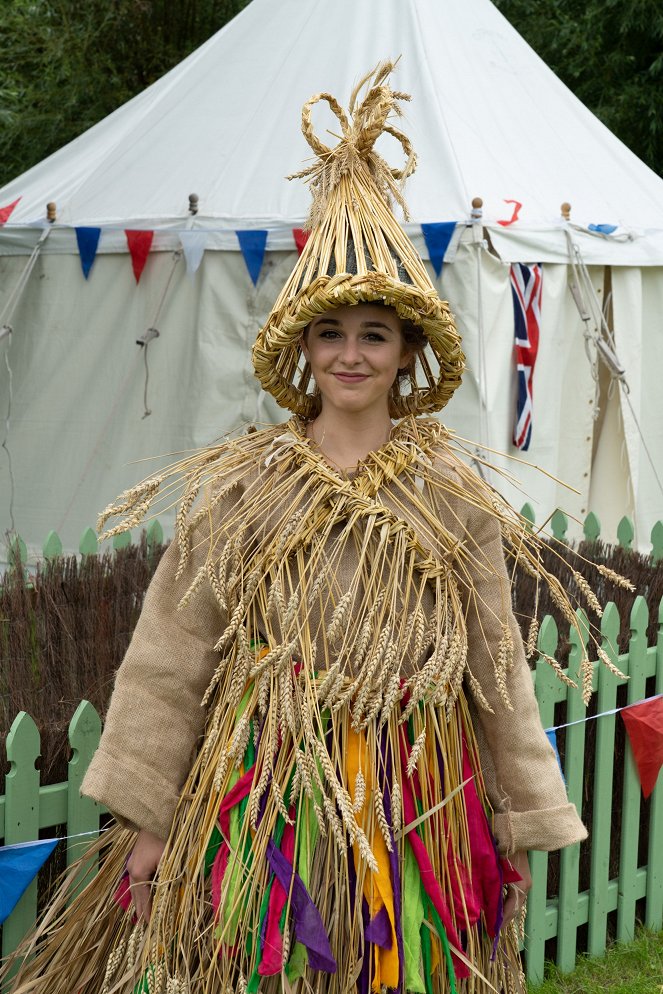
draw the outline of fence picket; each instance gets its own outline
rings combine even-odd
[[[44,559],[49,560],[56,559],[62,555],[62,543],[57,533],[52,529],[48,534],[42,548]]]
[[[651,533],[652,550],[651,554],[653,563],[658,563],[663,557],[663,521],[659,520],[654,524]]]
[[[600,537],[601,527],[600,521],[598,517],[595,513],[590,511],[585,519],[583,530],[584,540],[591,542],[596,541]]]
[[[10,533],[6,545],[7,561],[10,566],[14,567],[18,567],[27,563],[27,547],[25,542],[19,534],[15,533]]]
[[[628,517],[624,515],[618,524],[617,533],[618,544],[623,548],[627,549],[631,549],[635,534],[634,526],[632,520]]]
[[[129,547],[132,542],[131,531],[124,531],[114,536],[112,540],[112,548],[116,551]]]
[[[564,848],[560,855],[560,878],[558,898],[557,947],[557,965],[562,972],[571,972],[574,968],[576,959],[577,931],[580,924],[579,887],[580,843]],[[569,801],[575,805],[578,812],[582,817],[585,742],[586,724],[582,723],[569,726],[565,731],[565,777]],[[580,664],[589,639],[589,623],[586,613],[581,609],[576,612],[581,632],[571,626],[569,638],[571,643],[568,672],[578,685],[576,689],[568,688],[566,722],[583,721],[586,711],[582,698],[580,674]]]
[[[74,836],[94,832],[98,834],[99,822],[99,806],[90,798],[80,796],[80,789],[85,772],[99,743],[101,732],[101,719],[92,704],[87,701],[81,701],[69,725],[69,740],[73,753],[68,765],[68,798],[67,836]],[[87,834],[82,838],[70,840],[67,850],[67,865],[70,866],[93,840],[95,836]],[[94,863],[87,861],[77,876],[72,895],[72,899],[84,885],[84,879],[91,871],[96,872],[97,858]]]
[[[527,980],[534,985],[543,982],[546,932],[545,925],[547,898],[547,873],[548,853],[540,851],[531,851],[529,857],[533,884],[528,896],[525,940]],[[548,728],[554,725],[555,700],[558,680],[549,664],[539,656],[536,666],[536,692],[541,718],[544,728]],[[538,639],[538,648],[540,652],[555,657],[558,643],[558,632],[556,623],[550,615],[542,621]]]
[[[606,715],[597,722],[595,750],[594,794],[590,872],[588,951],[590,956],[601,956],[605,953],[607,932],[609,869],[610,844],[612,815],[612,797],[615,727],[615,715]],[[602,646],[612,661],[617,664],[617,646],[620,623],[619,614],[614,602],[609,602],[606,606],[601,624]],[[598,690],[597,709],[599,713],[615,709],[618,679],[604,665],[598,669]]]
[[[95,531],[89,526],[82,534],[79,544],[79,551],[82,556],[91,555],[96,555],[98,551],[98,543]]]
[[[647,882],[647,896],[645,920],[646,926],[654,931],[663,929],[663,776],[659,775],[658,781],[651,796],[648,849]],[[659,605],[658,618],[658,632],[656,650],[656,672],[655,693],[663,693],[663,597]]]
[[[556,509],[552,515],[550,521],[550,527],[554,538],[561,542],[567,542],[567,535],[569,524],[568,516],[560,509]]]
[[[6,738],[6,752],[11,768],[5,779],[5,844],[9,845],[39,839],[39,796],[40,774],[35,765],[40,753],[40,736],[36,724],[26,712],[20,712],[15,719]],[[3,924],[2,935],[3,955],[7,955],[16,948],[25,935],[34,924],[37,910],[37,882],[35,879],[29,886],[18,902],[12,914]]]
[[[626,736],[622,801],[622,816],[621,829],[617,924],[617,939],[621,942],[633,941],[635,927],[636,889],[636,874],[638,867],[638,850],[641,798],[641,787],[629,740]],[[646,694],[646,675],[647,631],[649,616],[647,604],[644,598],[639,595],[634,602],[630,618],[631,637],[629,642],[627,698],[629,704],[643,699]]]

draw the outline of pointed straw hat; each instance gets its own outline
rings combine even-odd
[[[399,185],[415,170],[416,158],[408,138],[388,122],[392,114],[399,114],[398,100],[409,100],[408,95],[392,91],[386,81],[394,65],[386,62],[362,79],[353,92],[347,113],[330,93],[316,94],[302,107],[302,131],[317,158],[312,166],[290,178],[307,178],[314,198],[307,225],[311,233],[297,264],[277,300],[253,348],[254,370],[264,389],[273,395],[280,405],[308,419],[319,414],[319,400],[300,346],[303,332],[315,316],[332,309],[364,302],[381,303],[394,308],[402,320],[421,328],[427,347],[416,353],[404,376],[399,377],[390,397],[391,417],[435,412],[443,408],[459,385],[464,367],[461,341],[447,302],[441,300],[427,274],[423,263],[390,208],[394,199],[408,216]],[[341,137],[335,148],[326,147],[313,132],[311,114],[314,104],[325,100],[340,123]],[[374,149],[375,142],[383,132],[400,142],[407,160],[402,169],[393,169]]]

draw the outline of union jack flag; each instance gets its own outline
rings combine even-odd
[[[513,439],[514,446],[523,451],[528,451],[532,434],[533,408],[533,378],[539,342],[542,283],[542,268],[540,264],[530,266],[523,264],[512,264],[510,277],[514,311],[515,341],[515,358],[517,370],[517,400]]]

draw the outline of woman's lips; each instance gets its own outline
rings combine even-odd
[[[369,377],[365,374],[336,373],[334,373],[335,378],[336,378],[342,382],[353,383],[362,382]]]

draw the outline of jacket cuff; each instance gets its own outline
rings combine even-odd
[[[500,853],[506,855],[523,850],[534,850],[553,851],[579,842],[587,838],[588,833],[572,803],[552,808],[521,812],[511,810],[494,814],[494,829]]]
[[[82,783],[81,794],[90,797],[107,808],[123,827],[135,830],[146,829],[164,840],[168,838],[178,798],[171,785],[154,770],[134,767],[130,769],[123,765],[122,760],[108,751],[100,748],[94,756]],[[157,811],[147,801],[155,796],[159,796],[159,806]]]

